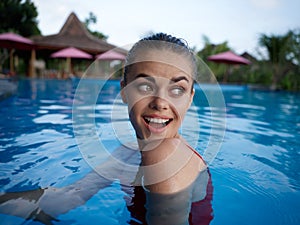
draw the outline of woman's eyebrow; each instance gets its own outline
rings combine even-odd
[[[154,83],[155,83],[155,79],[153,77],[146,74],[141,73],[141,74],[136,75],[134,79],[143,78],[144,78]]]
[[[187,77],[183,76],[178,76],[180,77],[175,77],[170,80],[170,83],[174,83],[178,82],[182,80],[185,80],[188,84],[189,82],[189,81]]]
[[[134,78],[135,80],[139,78],[143,78],[149,80],[151,82],[155,83],[155,78],[149,75],[143,73],[136,75]],[[188,84],[189,82],[189,81],[187,77],[183,76],[178,76],[180,77],[175,77],[169,80],[171,81],[168,83],[176,83],[180,81],[185,80]]]

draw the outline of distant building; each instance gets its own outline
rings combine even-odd
[[[31,38],[37,46],[37,50],[47,50],[56,51],[68,47],[75,47],[84,51],[91,54],[99,54],[114,48],[117,47],[90,34],[84,25],[78,18],[75,13],[71,13],[67,19],[65,23],[61,29],[58,34],[51,35],[45,36],[35,36]]]
[[[245,53],[241,54],[241,56],[247,59],[252,62],[252,63],[257,61],[257,59],[253,56],[247,52],[243,52]]]
[[[52,53],[59,50],[69,47],[74,47],[86,52],[94,56],[103,53],[112,49],[116,48],[117,46],[111,44],[104,40],[98,38],[94,36],[89,32],[85,26],[78,18],[75,13],[72,12],[68,17],[66,21],[58,33],[53,35],[41,36],[34,36],[30,38],[34,43],[35,47],[35,51],[31,55],[30,66],[28,75],[31,77],[36,77],[36,67],[35,69],[36,62],[36,58],[47,60],[49,60]],[[127,54],[127,50],[118,48],[117,51],[125,55]]]

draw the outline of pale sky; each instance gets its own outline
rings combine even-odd
[[[57,34],[71,12],[75,12],[82,22],[88,17],[89,12],[93,12],[97,17],[97,24],[92,26],[92,30],[100,31],[109,36],[108,42],[121,47],[135,42],[149,32],[165,32],[184,39],[188,42],[190,47],[195,47],[199,51],[203,46],[203,35],[206,35],[212,43],[217,44],[227,41],[229,45],[236,53],[241,54],[246,51],[252,54],[256,54],[257,43],[259,35],[263,33],[268,35],[273,34],[280,35],[285,33],[290,29],[300,28],[300,0],[183,0],[185,1],[155,0],[148,1],[142,0],[54,0],[49,1],[41,0],[32,0],[36,6],[39,14],[38,19],[39,23],[39,27],[43,35]]]

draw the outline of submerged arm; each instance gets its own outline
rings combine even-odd
[[[92,171],[82,179],[71,185],[61,188],[55,188],[53,187],[28,191],[11,193],[6,193],[0,196],[0,213],[13,215],[27,219],[37,220],[45,224],[53,224],[50,222],[56,218],[59,215],[67,212],[72,209],[84,204],[89,199],[101,189],[106,187],[112,182],[104,178],[99,176],[96,172]]]
[[[0,196],[0,213],[8,214],[24,218],[25,219],[31,219],[40,221],[46,224],[50,224],[53,219],[59,215],[67,212],[83,204],[87,201],[100,190],[108,186],[116,179],[122,179],[127,182],[131,179],[128,174],[123,174],[122,172],[123,168],[115,162],[115,157],[123,155],[124,160],[133,156],[129,154],[124,156],[124,149],[120,148],[115,151],[114,156],[109,158],[104,162],[81,179],[76,182],[65,187],[59,188],[52,187],[28,191],[13,193],[6,193]],[[102,176],[108,171],[110,176]]]

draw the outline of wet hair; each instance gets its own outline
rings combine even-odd
[[[187,42],[183,39],[178,38],[164,33],[157,33],[152,35],[151,35],[142,39],[133,45],[126,58],[125,67],[124,69],[123,80],[126,86],[127,82],[127,76],[129,72],[130,68],[134,63],[137,56],[145,51],[150,50],[167,50],[181,55],[185,57],[190,61],[193,68],[193,72],[192,77],[195,78],[197,74],[196,60],[194,54],[189,48]]]

